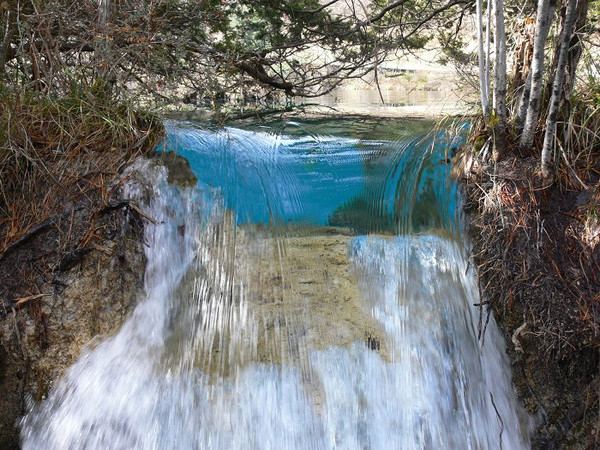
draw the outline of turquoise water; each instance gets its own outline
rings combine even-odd
[[[458,228],[457,184],[449,178],[448,156],[462,143],[462,136],[446,132],[432,133],[433,124],[423,121],[387,123],[385,131],[379,122],[357,124],[342,120],[323,122],[318,121],[273,123],[252,130],[232,127],[213,130],[194,123],[168,123],[168,135],[162,149],[177,152],[188,160],[197,178],[218,190],[227,208],[235,212],[237,223],[287,224],[294,223],[322,226],[328,225],[348,227],[358,233],[382,232],[391,233],[406,233],[434,228],[451,231]]]

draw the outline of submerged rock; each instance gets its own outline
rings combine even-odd
[[[261,226],[251,225],[240,226],[233,232],[233,216],[229,215],[216,235],[222,240],[212,243],[210,250],[181,284],[177,297],[184,311],[194,308],[232,308],[232,312],[226,313],[207,310],[201,318],[203,324],[189,323],[193,315],[185,314],[175,315],[171,337],[167,345],[177,355],[172,362],[174,368],[192,364],[217,377],[229,376],[232,370],[255,363],[297,366],[305,373],[310,370],[310,351],[324,350],[330,347],[349,347],[358,341],[387,359],[386,336],[381,324],[372,316],[349,258],[349,242],[353,237],[347,230],[328,227],[290,227],[273,235],[273,231]],[[222,315],[230,325],[212,331],[212,315]],[[242,327],[238,326],[234,311],[242,309],[246,321]]]
[[[158,154],[158,161],[168,169],[168,182],[182,188],[190,187],[196,185],[197,179],[191,169],[190,164],[187,159],[174,152],[162,152]]]
[[[260,315],[268,332],[262,335],[257,348],[259,360],[267,362],[280,358],[282,354],[296,357],[288,342],[301,343],[302,347],[321,350],[331,346],[349,346],[356,341],[362,341],[371,349],[386,354],[384,333],[381,326],[372,316],[360,290],[356,275],[348,257],[349,242],[351,237],[344,235],[316,235],[311,236],[291,237],[280,240],[273,238],[264,240],[260,249],[252,248],[237,261],[240,266],[253,267],[259,277],[247,278],[245,289],[250,300],[249,306],[254,315]],[[241,245],[242,251],[247,250],[247,245]],[[280,337],[273,334],[276,327]]]

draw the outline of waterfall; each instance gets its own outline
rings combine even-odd
[[[127,188],[129,197],[149,198],[144,211],[157,222],[146,224],[145,296],[117,334],[89,347],[40,405],[35,406],[22,421],[23,448],[150,449],[359,449],[513,449],[528,448],[528,419],[516,400],[502,339],[491,318],[484,343],[478,339],[479,317],[476,275],[466,256],[468,246],[460,229],[458,189],[450,180],[442,156],[452,143],[442,137],[388,140],[234,129],[212,130],[181,124],[169,124],[164,150],[178,152],[189,160],[199,182],[194,188],[180,189],[167,183],[167,170],[151,161],[140,161]]]

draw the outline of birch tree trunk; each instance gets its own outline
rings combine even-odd
[[[494,0],[494,7],[495,26],[494,35],[495,52],[496,56],[494,76],[494,86],[493,105],[495,113],[494,134],[494,148],[493,155],[495,162],[501,158],[505,151],[506,115],[506,92],[507,88],[506,73],[506,40],[503,7],[504,9],[503,0]]]
[[[528,107],[530,95],[531,85],[531,70],[527,76],[524,85],[519,104],[515,121],[515,130],[517,134],[522,133],[524,125]]]
[[[490,90],[491,86],[490,75],[491,53],[491,33],[492,23],[491,4],[493,0],[487,0],[486,17],[486,34],[485,65],[485,79],[488,98],[488,104],[489,106]]]
[[[566,60],[564,79],[563,86],[559,103],[559,109],[564,112],[570,109],[570,97],[575,79],[575,71],[583,51],[583,43],[579,31],[583,31],[583,34],[589,34],[583,29],[586,25],[588,5],[588,0],[578,0],[575,15],[573,27],[571,35],[571,39],[568,45],[568,52]],[[561,34],[557,38],[553,56],[551,70],[547,81],[545,87],[550,96],[552,92],[553,84],[556,74],[561,46]],[[560,25],[561,33],[565,26],[568,7],[568,0],[563,0],[564,2],[560,8]],[[563,115],[568,116],[568,111]]]
[[[95,47],[96,58],[98,69],[98,81],[102,84],[104,89],[108,89],[109,76],[111,71],[110,50],[111,43],[107,28],[110,21],[111,0],[98,0],[98,21],[99,35],[96,40]]]
[[[534,142],[535,134],[540,111],[540,107],[543,85],[545,46],[547,37],[553,17],[556,0],[538,0],[538,4],[535,31],[534,46],[531,71],[531,86],[523,130],[520,141],[520,148],[526,151],[532,147]]]
[[[6,63],[9,58],[10,48],[11,43],[16,31],[16,7],[12,8],[8,2],[4,2],[0,7],[0,14],[5,15],[5,25],[1,31],[2,35],[2,40],[0,46],[0,76],[4,76]]]
[[[551,176],[552,157],[552,152],[555,140],[557,115],[564,85],[566,67],[569,50],[569,46],[573,33],[573,28],[575,20],[578,0],[568,0],[568,3],[563,27],[560,38],[558,59],[557,63],[555,76],[552,88],[552,92],[548,114],[546,121],[546,128],[541,157],[541,170],[543,178],[547,178]]]
[[[477,29],[478,37],[478,50],[479,72],[479,81],[481,102],[484,120],[487,122],[490,116],[489,93],[489,79],[486,59],[484,53],[483,19],[483,11],[482,0],[476,0]]]
[[[559,108],[567,104],[575,82],[575,72],[583,51],[583,41],[578,31],[586,26],[589,6],[589,0],[579,0],[577,3],[577,9],[575,23],[571,39],[569,46],[567,58],[565,78],[561,101],[560,100]]]

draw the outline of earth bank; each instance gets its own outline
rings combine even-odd
[[[538,158],[513,155],[496,164],[484,164],[471,147],[467,148],[455,158],[454,173],[463,180],[466,202],[465,207],[467,220],[474,243],[473,257],[478,269],[480,288],[486,301],[482,307],[493,312],[505,336],[515,384],[519,396],[535,421],[532,443],[534,449],[566,448],[571,449],[598,448],[600,430],[599,417],[600,275],[600,223],[598,219],[600,208],[600,157],[594,156],[595,166],[582,181],[560,176],[551,184],[540,177]]]
[[[5,448],[19,448],[17,421],[27,410],[31,402],[39,402],[45,397],[52,386],[79,357],[85,347],[94,346],[94,338],[111,334],[118,329],[143,291],[145,260],[143,244],[143,222],[148,220],[134,203],[123,195],[121,189],[116,189],[108,199],[102,199],[98,191],[74,204],[68,204],[51,219],[51,225],[29,235],[17,245],[6,249],[0,258],[0,355],[2,372],[0,376],[0,440]],[[126,180],[116,176],[112,187],[117,187]]]
[[[162,124],[154,117],[103,98],[73,95],[57,98],[12,94],[1,97],[0,109],[0,393],[0,448],[19,448],[19,431],[16,423],[31,403],[42,400],[53,384],[79,356],[86,345],[93,345],[94,336],[109,334],[118,328],[142,290],[145,259],[143,248],[143,222],[148,220],[134,202],[124,196],[122,188],[127,181],[123,170],[140,156],[152,154],[163,132]]]

